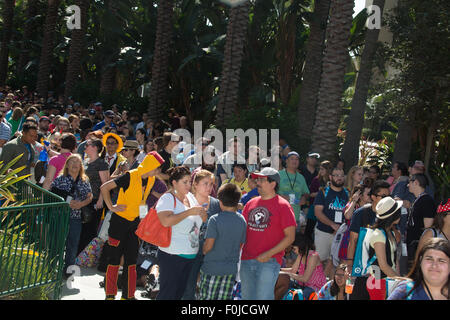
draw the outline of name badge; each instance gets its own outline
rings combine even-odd
[[[343,215],[342,211],[335,211],[335,223],[342,223],[342,219]]]
[[[146,214],[147,216],[148,210],[148,206],[146,205],[140,205],[139,208],[139,215],[141,219],[145,218]]]
[[[294,204],[295,202],[295,194],[289,194],[289,202],[290,204]]]

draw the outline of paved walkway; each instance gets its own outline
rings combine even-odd
[[[62,288],[62,296],[61,300],[104,300],[105,298],[104,288],[99,287],[99,282],[103,281],[104,277],[104,273],[100,273],[96,268],[81,268],[73,272],[74,275],[68,279],[73,279],[65,282]],[[141,297],[141,295],[144,291],[142,287],[138,287],[135,294],[136,299],[141,300],[148,300],[150,299]],[[120,289],[115,299],[118,300],[121,298],[121,291]]]

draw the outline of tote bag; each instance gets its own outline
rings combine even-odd
[[[165,248],[170,246],[172,231],[172,227],[164,227],[161,223],[158,216],[155,208],[156,204],[151,208],[146,216],[141,220],[135,233],[139,238],[148,243],[152,244],[156,246]],[[174,209],[176,205],[176,200],[174,196]]]

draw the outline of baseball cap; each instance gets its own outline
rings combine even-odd
[[[286,158],[286,160],[291,156],[298,156],[296,157],[300,158],[299,154],[297,152],[293,151],[292,151],[290,152],[289,152]]]
[[[43,121],[47,121],[51,122],[51,120],[46,116],[42,116],[41,118],[40,116],[39,122]]]
[[[108,110],[104,112],[104,116],[107,117],[114,117],[115,113],[111,110]]]
[[[252,179],[256,179],[260,177],[265,177],[270,178],[277,182],[278,183],[280,183],[280,176],[277,170],[271,167],[265,167],[267,168],[263,168],[261,171],[257,172],[253,172],[251,175]]]
[[[313,157],[318,159],[320,158],[320,154],[318,153],[313,152],[309,152],[307,155],[307,157]]]
[[[94,109],[90,109],[89,112],[90,115],[95,115],[96,114],[96,110]]]

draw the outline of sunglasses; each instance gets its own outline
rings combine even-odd
[[[391,195],[384,195],[380,194],[382,195],[374,195],[377,197],[386,198],[384,197],[388,197]]]

